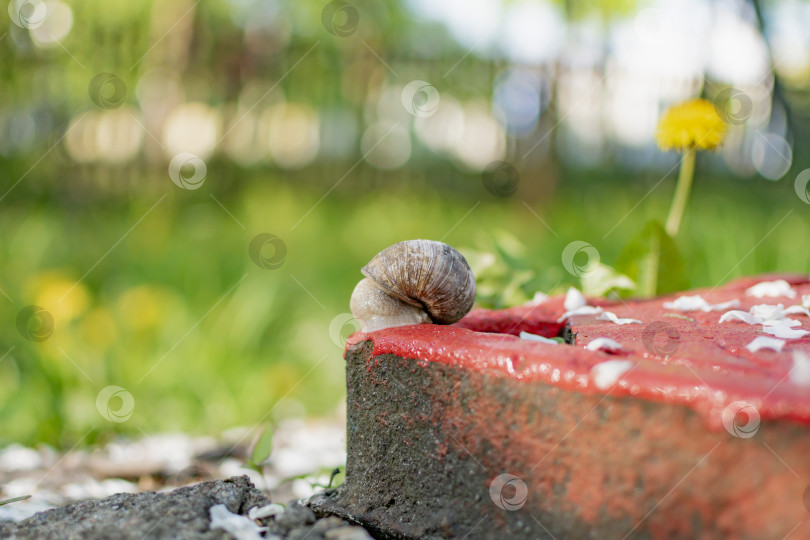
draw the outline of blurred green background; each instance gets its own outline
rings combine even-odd
[[[690,286],[713,286],[743,274],[777,271],[808,272],[807,148],[810,4],[805,2],[496,0],[429,2],[203,0],[196,2],[10,1],[8,16],[0,17],[0,335],[0,444],[44,442],[64,447],[97,442],[119,433],[138,434],[169,430],[215,434],[231,427],[332,413],[344,397],[342,342],[356,328],[347,305],[361,267],[378,251],[399,240],[419,237],[444,240],[465,252],[479,275],[479,306],[502,307],[580,283],[562,264],[561,251],[574,240],[590,243],[609,266],[646,223],[666,215],[674,185],[678,156],[657,151],[653,138],[658,115],[671,103],[697,95],[713,100],[729,122],[729,137],[720,152],[699,156],[696,184],[678,241]]]

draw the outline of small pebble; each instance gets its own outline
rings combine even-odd
[[[330,529],[333,529],[348,525],[350,524],[343,519],[336,517],[328,517],[317,521],[312,528],[313,533],[322,533]]]
[[[373,539],[366,530],[361,527],[353,526],[345,526],[333,529],[326,532],[324,536],[326,540],[373,540]]]
[[[260,521],[268,530],[265,536],[265,538],[272,536],[270,535],[285,538],[289,529],[286,527],[284,527],[277,523],[271,518],[266,518]]]
[[[313,511],[308,508],[301,506],[299,502],[297,505],[292,504],[283,512],[276,514],[275,519],[276,523],[290,529],[301,526],[313,524],[316,521],[316,517]]]

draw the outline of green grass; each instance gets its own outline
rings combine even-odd
[[[344,368],[341,349],[330,337],[330,321],[348,310],[350,293],[361,276],[358,269],[377,251],[399,240],[422,237],[442,240],[462,249],[491,250],[491,238],[511,234],[534,272],[521,294],[578,283],[561,265],[561,250],[574,239],[589,242],[599,250],[603,262],[613,264],[624,245],[649,219],[665,217],[675,178],[662,182],[641,204],[637,203],[659,181],[657,176],[633,180],[572,174],[556,188],[553,199],[527,202],[554,231],[550,231],[525,207],[521,198],[496,199],[481,189],[476,177],[460,178],[468,187],[461,194],[403,181],[365,185],[362,190],[350,179],[313,208],[330,186],[266,177],[249,178],[229,191],[218,192],[213,170],[202,189],[183,192],[162,179],[143,178],[132,200],[116,195],[68,202],[21,197],[1,213],[0,286],[11,299],[0,298],[3,331],[0,342],[0,422],[0,444],[45,442],[61,446],[98,442],[116,434],[174,430],[213,434],[237,425],[251,425],[297,414],[319,415],[333,410],[344,396]],[[692,286],[713,286],[740,275],[772,271],[807,272],[808,207],[793,194],[792,179],[780,182],[713,180],[699,172],[678,243],[685,257]],[[18,311],[32,303],[52,312],[56,324],[52,336],[41,344],[23,339],[14,326]],[[247,256],[250,239],[265,231],[282,237],[288,249],[285,263],[276,270],[261,269]],[[98,393],[110,384],[130,391],[135,405],[130,418],[119,423],[104,419],[95,406]],[[242,225],[238,224],[211,197],[212,192]],[[113,397],[110,411],[117,411],[122,401]]]

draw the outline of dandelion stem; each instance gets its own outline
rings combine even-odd
[[[686,205],[689,195],[694,175],[696,150],[693,146],[684,151],[680,167],[679,175],[673,202],[666,223],[666,232],[673,238],[677,235]]]
[[[649,253],[646,258],[642,261],[643,271],[639,276],[647,279],[639,279],[639,286],[644,297],[652,298],[657,295],[658,278],[661,250],[661,239],[657,231],[653,231]]]

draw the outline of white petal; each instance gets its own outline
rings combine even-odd
[[[667,302],[663,303],[663,307],[667,309],[685,311],[696,311],[704,309],[709,304],[702,297],[698,295],[692,296],[682,296],[671,302]]]
[[[597,320],[606,320],[620,325],[629,324],[641,324],[643,323],[639,320],[628,318],[618,318],[615,314],[611,312],[606,311],[598,315]]]
[[[772,319],[779,319],[784,317],[784,308],[782,304],[773,305],[763,304],[755,305],[750,308],[749,313],[754,316],[763,320]]]
[[[800,351],[794,351],[793,356],[793,366],[789,374],[791,381],[795,384],[803,386],[810,386],[810,358],[804,353]]]
[[[525,303],[524,305],[539,305],[545,303],[549,299],[548,295],[538,291],[534,294],[533,298]]]
[[[716,311],[720,311],[739,306],[739,300],[732,300],[727,302],[715,304],[710,304],[698,294],[693,296],[682,296],[671,302],[665,302],[662,306],[666,309],[685,311],[701,311],[705,312]]]
[[[762,349],[769,349],[780,353],[786,341],[780,339],[772,338],[765,336],[758,336],[745,347],[752,353],[756,352]]]
[[[802,298],[802,305],[806,308],[810,309],[810,295],[803,295]]]
[[[803,306],[799,305],[795,305],[787,308],[782,312],[786,315],[795,314],[803,314],[810,317],[810,310]]]
[[[591,368],[590,373],[596,387],[600,389],[605,390],[614,385],[623,374],[630,370],[633,366],[633,362],[629,360],[609,360],[595,365]]]
[[[601,337],[595,339],[587,344],[584,348],[591,351],[597,351],[602,350],[612,352],[618,351],[622,348],[620,344],[614,340],[607,338]]]
[[[250,519],[244,516],[232,513],[228,509],[224,504],[218,504],[213,506],[209,509],[210,519],[210,529],[222,528],[238,540],[264,540],[260,533],[268,529],[260,527]]]
[[[726,312],[722,315],[719,321],[721,323],[731,320],[739,320],[744,322],[747,324],[761,324],[761,319],[747,312],[739,310],[734,310]]]
[[[261,519],[267,517],[273,516],[279,513],[284,511],[284,506],[274,503],[272,503],[262,507],[255,507],[249,509],[248,516],[251,520]]]
[[[794,327],[801,326],[801,324],[798,320],[787,318],[780,318],[778,319],[772,319],[764,320],[760,323],[766,326],[779,326]]]
[[[579,308],[587,305],[587,301],[580,291],[575,288],[571,287],[567,292],[564,302],[564,307],[566,311],[573,311]]]
[[[519,336],[521,339],[533,341],[550,344],[557,345],[559,344],[559,342],[548,338],[530,333],[523,331],[521,331]]]
[[[567,311],[556,321],[561,322],[566,319],[572,316],[581,315],[589,315],[601,313],[603,311],[601,307],[590,306],[582,306],[573,310]]]
[[[761,282],[751,287],[746,290],[746,295],[759,298],[766,297],[784,297],[795,298],[797,293],[793,290],[788,282],[784,280],[776,280],[774,281]]]
[[[810,332],[803,330],[795,330],[785,325],[780,324],[776,325],[762,327],[764,332],[775,336],[779,338],[790,339],[796,339],[802,337]]]
[[[739,299],[735,299],[730,301],[714,304],[708,304],[708,311],[723,311],[730,308],[738,307],[740,303]]]

